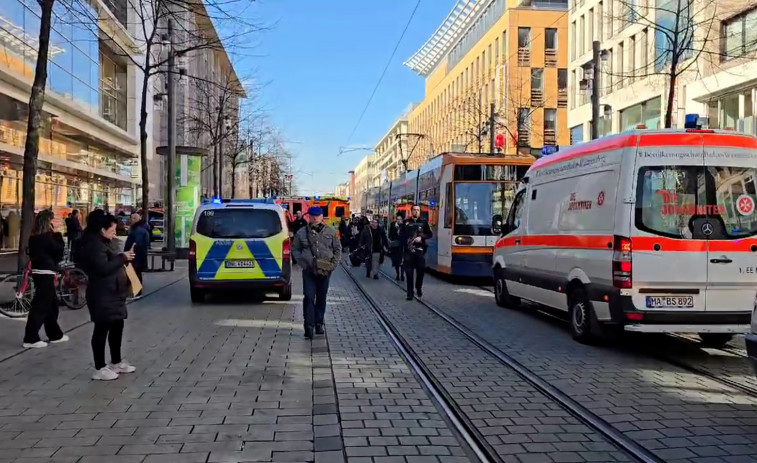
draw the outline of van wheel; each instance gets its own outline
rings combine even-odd
[[[503,271],[499,269],[495,272],[494,285],[494,290],[496,303],[501,307],[515,309],[521,304],[521,298],[510,296],[507,288],[506,281],[503,275]]]
[[[192,287],[190,289],[190,294],[192,303],[200,303],[204,302],[205,298],[205,292],[199,289]]]
[[[290,283],[282,289],[279,293],[279,300],[282,301],[290,301],[292,298],[292,287],[291,283]]]
[[[732,340],[734,334],[722,333],[698,333],[701,340],[701,344],[706,347],[715,348],[719,348],[723,347]]]
[[[594,313],[592,304],[583,288],[576,288],[569,294],[569,321],[571,334],[573,338],[579,342],[589,344],[593,342],[596,338],[592,330]]]

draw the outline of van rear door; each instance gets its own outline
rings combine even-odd
[[[636,197],[633,211],[632,244],[633,260],[632,264],[633,302],[636,309],[662,312],[705,311],[708,274],[707,237],[692,228],[698,213],[706,210],[704,175],[705,171],[702,135],[698,133],[677,133],[673,134],[648,134],[640,136],[636,159]]]
[[[757,139],[740,134],[704,134],[704,145],[708,201],[718,204],[712,215],[713,232],[709,241],[708,266],[707,311],[736,312],[750,312],[753,308],[757,291],[757,216],[755,212],[757,201]]]

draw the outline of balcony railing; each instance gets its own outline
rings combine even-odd
[[[545,52],[545,67],[553,67],[551,68],[557,67],[557,60],[558,62],[557,54],[557,50],[555,49],[546,49]]]
[[[523,67],[530,67],[531,63],[531,52],[530,48],[526,47],[519,47],[518,52],[518,66]]]
[[[530,145],[530,130],[527,128],[520,128],[518,131],[518,136],[517,145],[520,147],[529,147]]]
[[[546,129],[545,127],[544,131],[544,135],[543,136],[544,140],[543,144],[546,145],[557,145],[556,129]]]
[[[544,101],[544,97],[542,89],[538,88],[531,88],[531,107],[538,107],[542,106]]]
[[[567,108],[568,106],[568,90],[566,89],[559,89],[558,92],[558,97],[557,104],[558,108]]]

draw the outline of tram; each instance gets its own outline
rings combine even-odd
[[[434,235],[428,242],[427,267],[438,272],[453,275],[477,277],[487,277],[491,275],[493,247],[499,237],[499,227],[507,213],[514,197],[518,179],[522,178],[535,158],[528,155],[511,157],[493,156],[465,153],[443,153],[433,158],[419,169],[407,173],[389,185],[382,186],[387,192],[387,207],[391,216],[401,213],[408,218],[413,204],[421,205],[421,218],[428,221]]]

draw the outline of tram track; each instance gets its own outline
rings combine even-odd
[[[625,435],[610,424],[537,375],[519,362],[428,302],[418,298],[418,302],[490,357],[523,380],[541,394],[556,404],[590,429],[600,435],[632,461],[658,463],[665,461],[653,453]],[[460,408],[445,390],[441,383],[425,365],[420,357],[395,327],[381,308],[363,287],[347,266],[343,264],[344,270],[367,301],[385,329],[408,362],[431,391],[437,401],[441,401],[442,407],[455,426],[465,439],[482,461],[502,461]],[[395,281],[382,270],[379,274],[402,290],[402,285]]]
[[[750,396],[757,397],[757,388],[751,386],[732,379],[719,376],[689,362],[663,354],[646,347],[644,352],[656,359],[664,362],[694,374],[705,377],[717,383],[739,391]],[[718,348],[710,348],[710,349],[722,351],[730,355],[745,359],[749,358],[745,351],[735,347],[727,346]],[[675,333],[667,336],[688,343],[693,343],[696,341],[684,335]],[[479,285],[476,288],[484,290],[493,294],[494,292],[493,288]],[[564,322],[565,320],[560,319],[554,315],[540,310],[539,313]],[[389,277],[385,273],[384,277]]]

